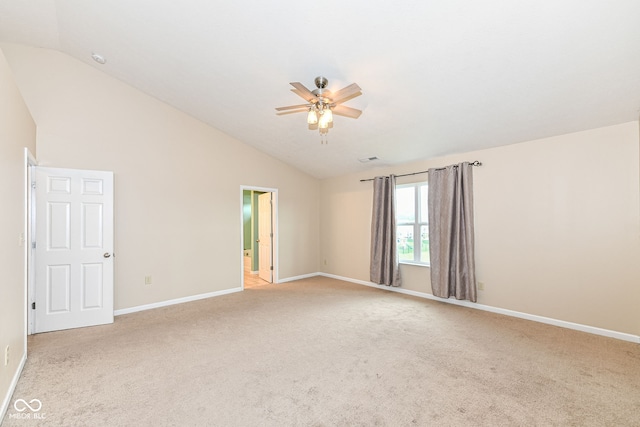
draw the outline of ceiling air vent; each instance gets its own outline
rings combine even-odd
[[[367,163],[373,161],[378,160],[380,159],[376,156],[372,156],[370,157],[366,157],[358,159],[360,163]]]

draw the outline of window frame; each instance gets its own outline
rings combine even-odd
[[[396,214],[396,234],[399,226],[413,226],[414,246],[413,254],[414,256],[413,260],[399,259],[399,264],[405,264],[429,267],[430,265],[430,260],[425,261],[421,261],[421,249],[422,239],[420,231],[423,226],[427,227],[428,231],[428,215],[426,223],[421,221],[421,212],[422,208],[421,191],[421,187],[427,187],[426,195],[428,192],[428,183],[425,179],[425,181],[401,184],[396,184],[396,190],[404,188],[414,188],[414,221],[398,221]],[[420,243],[419,250],[415,250],[416,235]],[[396,213],[397,211],[397,196],[396,198]],[[395,249],[399,252],[399,247]]]

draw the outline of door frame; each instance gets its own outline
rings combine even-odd
[[[244,241],[244,219],[243,212],[244,202],[243,193],[245,190],[250,191],[258,191],[272,194],[272,217],[273,231],[272,248],[273,270],[273,283],[275,284],[279,283],[279,264],[278,251],[279,243],[278,204],[278,189],[265,187],[241,185],[239,195],[240,193],[240,246],[241,250],[238,253],[240,257],[240,273],[242,290],[244,290],[244,253],[243,249]]]
[[[33,244],[35,237],[35,191],[33,191],[33,186],[35,182],[35,168],[38,162],[26,146],[24,150],[25,164],[25,196],[24,205],[25,219],[23,237],[23,243],[25,251],[24,256],[24,277],[25,283],[24,287],[25,297],[25,335],[29,335],[33,334],[34,320],[31,305],[34,300],[35,290],[35,274],[34,251]]]

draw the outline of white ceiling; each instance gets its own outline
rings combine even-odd
[[[384,165],[508,144],[636,120],[640,110],[640,0],[405,0],[401,1],[359,0],[325,0],[321,2],[245,0],[0,0],[0,40],[60,50],[117,78],[265,152],[321,179]],[[276,116],[274,107],[305,103],[290,90],[289,82],[299,81],[312,90],[316,75],[329,78],[329,89],[336,90],[356,81],[364,94],[343,104],[364,110],[358,120],[336,116],[326,144],[321,146],[319,132],[307,130],[305,113]],[[91,60],[92,51],[105,56],[107,63],[101,66]],[[382,160],[362,165],[357,158],[377,156]]]

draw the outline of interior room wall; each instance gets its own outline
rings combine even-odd
[[[26,308],[25,291],[24,252],[25,246],[20,239],[24,230],[25,213],[24,208],[25,185],[24,178],[25,169],[24,152],[25,146],[35,155],[36,127],[19,91],[2,51],[0,49],[0,198],[2,205],[0,216],[0,289],[0,398],[3,404],[0,408],[0,421],[10,398],[11,388],[26,355],[25,312]],[[9,361],[5,366],[5,349],[9,346]]]
[[[477,280],[484,282],[485,290],[479,292],[478,303],[486,305],[640,336],[640,186],[638,121],[613,126],[485,150],[466,153],[322,181],[321,202],[321,269],[326,273],[363,281],[369,281],[370,226],[373,183],[358,180],[381,175],[409,173],[466,161],[480,160],[484,165],[474,169],[476,257]],[[431,295],[429,268],[402,264],[403,288]],[[425,181],[426,175],[398,178],[398,183]]]
[[[46,166],[114,171],[115,178],[115,309],[121,309],[240,287],[242,267],[242,185],[279,189],[279,239],[278,243],[279,279],[318,272],[319,224],[318,180],[267,155],[103,73],[97,69],[56,51],[6,44],[3,48],[21,91],[38,127],[37,143],[39,164]],[[152,276],[152,285],[145,285],[144,276]]]

